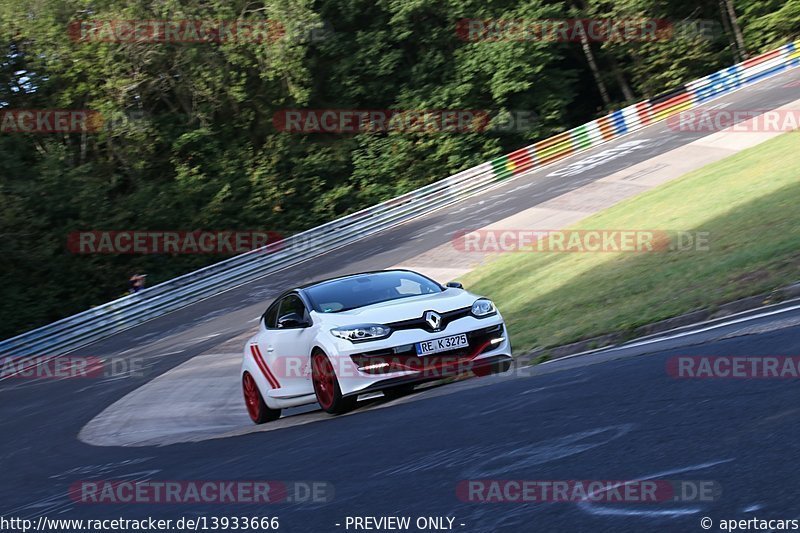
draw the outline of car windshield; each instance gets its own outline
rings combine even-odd
[[[442,292],[442,287],[433,281],[416,273],[403,271],[387,271],[356,276],[324,282],[305,289],[316,312],[323,313],[332,313],[350,310],[378,303],[409,297]]]

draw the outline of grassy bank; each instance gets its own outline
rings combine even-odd
[[[494,299],[508,322],[516,354],[540,346],[553,346],[612,332],[630,330],[641,325],[770,290],[800,279],[800,133],[789,133],[700,169],[588,218],[571,229],[634,229],[708,232],[708,250],[639,253],[557,253],[527,252],[507,253],[462,278],[468,288]]]

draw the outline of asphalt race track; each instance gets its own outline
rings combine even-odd
[[[793,487],[800,485],[797,391],[798,380],[677,380],[667,374],[667,359],[676,355],[800,355],[800,310],[787,303],[773,313],[672,339],[549,363],[499,376],[435,387],[390,404],[378,399],[348,416],[333,418],[310,412],[313,422],[278,430],[165,446],[124,447],[90,446],[76,438],[81,429],[108,406],[167,371],[246,332],[276,293],[291,284],[348,272],[385,268],[450,240],[456,231],[485,225],[704,136],[673,131],[659,124],[508,183],[500,188],[270,277],[232,290],[81,349],[79,355],[133,357],[146,361],[145,376],[128,378],[0,381],[0,466],[2,473],[0,515],[28,518],[47,517],[108,518],[226,516],[279,516],[281,531],[345,531],[346,516],[454,516],[454,529],[465,531],[700,531],[700,518],[725,519],[756,517],[791,519],[800,517]],[[292,502],[261,506],[115,504],[93,505],[74,502],[67,493],[72,482],[97,479],[206,480],[251,479],[325,481],[335,487],[331,502]],[[714,501],[676,504],[478,503],[460,501],[455,492],[459,481],[473,479],[620,480],[653,479],[712,480],[722,491]],[[784,86],[800,77],[797,69],[712,102],[739,109],[771,109],[798,99],[798,89]],[[554,171],[630,140],[647,140],[640,147],[570,176],[547,176]]]

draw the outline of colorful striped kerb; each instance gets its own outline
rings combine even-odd
[[[572,129],[490,161],[495,180],[504,180],[614,139],[625,134],[663,120],[681,111],[693,108],[705,101],[727,93],[791,67],[800,66],[800,40],[798,40],[687,84],[681,87],[652,99],[637,103]]]

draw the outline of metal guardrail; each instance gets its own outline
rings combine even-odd
[[[687,84],[662,96],[638,103],[524,148],[384,202],[292,236],[280,242],[225,260],[146,289],[0,342],[0,354],[11,356],[63,354],[170,312],[352,243],[491,189],[512,178],[661,121],[674,114],[733,91],[792,67],[800,66],[800,40]]]

